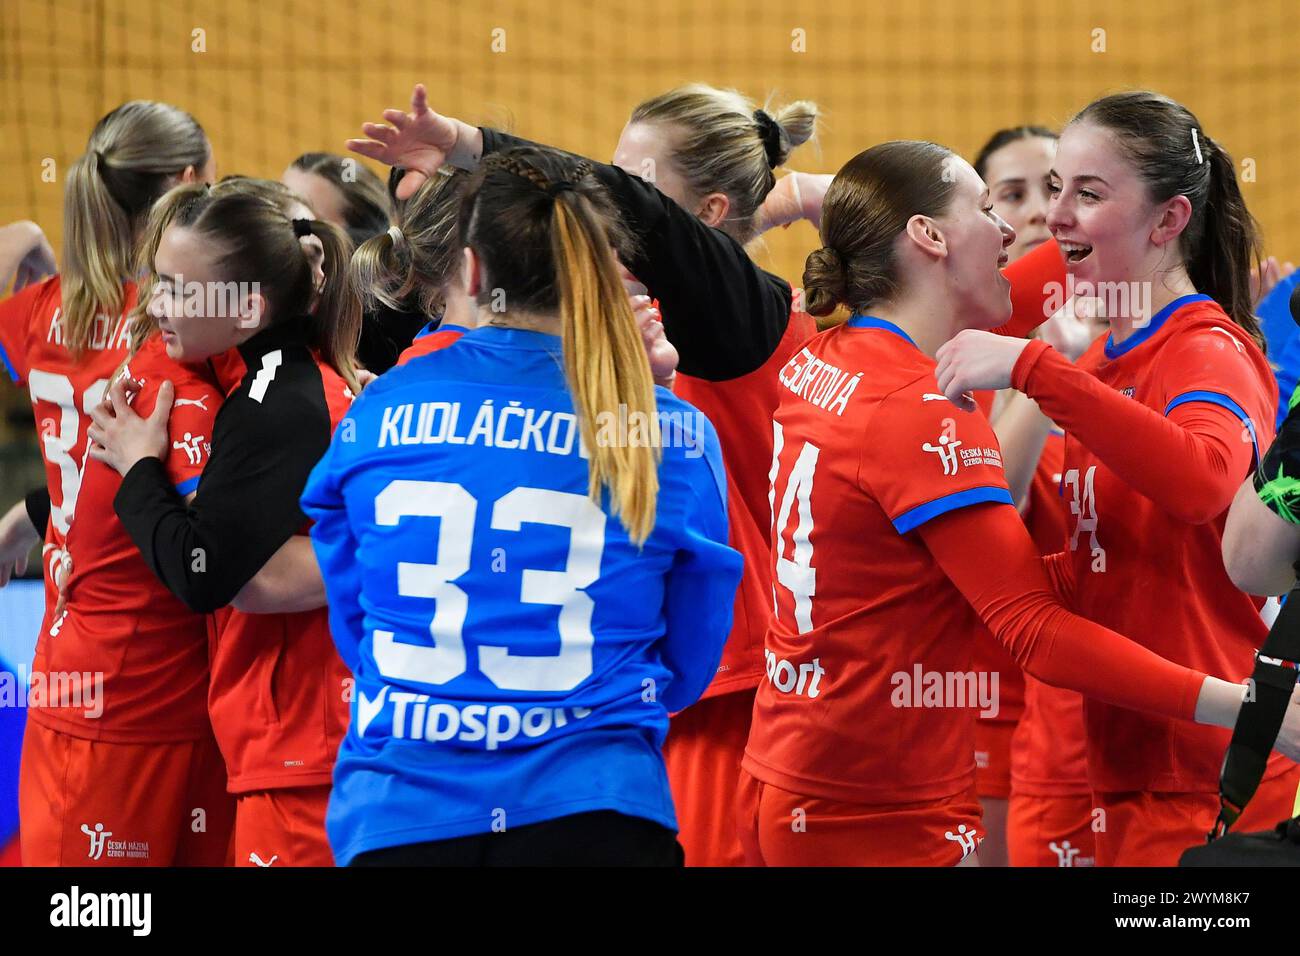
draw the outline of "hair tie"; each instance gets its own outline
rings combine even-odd
[[[1197,129],[1193,126],[1192,131],[1192,140],[1197,162],[1198,165],[1204,162],[1202,151],[1199,142]]]
[[[758,109],[753,114],[753,118],[757,124],[759,135],[764,147],[769,168],[775,169],[780,163],[782,132],[780,125],[764,110]]]
[[[387,233],[390,237],[395,245],[400,244],[403,240],[403,234],[399,226],[395,224],[388,228]]]
[[[297,218],[292,221],[294,235],[299,238],[309,236],[314,234],[313,225],[313,220],[305,218]]]

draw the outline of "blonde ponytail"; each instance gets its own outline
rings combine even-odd
[[[584,441],[589,451],[589,495],[599,504],[603,488],[609,488],[611,513],[620,518],[632,541],[640,547],[654,528],[657,506],[660,439],[652,377],[641,336],[599,225],[576,192],[562,191],[555,202],[552,238],[562,320],[565,369]],[[601,441],[597,425],[625,407],[628,421],[642,420],[648,424],[648,441],[635,443],[619,437],[613,442]]]
[[[187,167],[204,168],[210,157],[210,147],[202,129],[190,115],[169,104],[134,100],[118,107],[99,121],[89,139],[86,152],[69,166],[65,195],[61,285],[62,330],[66,347],[75,354],[85,349],[91,340],[96,316],[102,312],[114,318],[123,311],[125,294],[122,284],[133,276],[133,249],[136,233],[153,203]]]
[[[670,90],[641,103],[631,113],[629,124],[646,123],[658,127],[667,146],[667,159],[680,174],[692,194],[699,198],[715,192],[727,195],[731,209],[720,227],[743,245],[749,243],[759,233],[758,210],[776,182],[774,170],[784,165],[794,149],[815,137],[819,113],[816,104],[806,100],[795,101],[770,111],[758,109],[752,100],[734,89],[722,89],[701,83],[692,83]]]
[[[469,175],[463,171],[445,166],[402,205],[398,224],[362,243],[353,254],[350,266],[352,282],[366,309],[375,311],[381,305],[398,312],[417,313],[432,318],[440,314],[445,305],[444,292],[459,263],[460,246],[457,230],[461,188]]]

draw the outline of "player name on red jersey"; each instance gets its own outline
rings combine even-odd
[[[130,327],[129,318],[129,308],[115,319],[103,313],[97,314],[94,319],[91,335],[86,345],[88,349],[99,351],[118,349],[128,349],[130,344],[129,331]],[[63,331],[61,320],[62,313],[61,306],[54,309],[47,335],[47,343],[59,346],[64,346]]]
[[[779,374],[779,381],[798,396],[822,408],[842,415],[862,376],[862,372],[851,373],[831,365],[816,357],[806,346],[789,361]]]

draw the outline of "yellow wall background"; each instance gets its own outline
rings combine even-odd
[[[221,172],[277,177],[291,158],[306,150],[336,150],[383,107],[405,105],[413,82],[427,82],[435,108],[473,122],[494,124],[595,157],[609,157],[630,108],[650,95],[691,79],[736,87],[761,100],[813,99],[826,111],[820,145],[795,151],[792,169],[833,172],[860,149],[891,138],[929,138],[971,156],[994,129],[1031,121],[1056,126],[1096,95],[1124,88],[1151,87],[1185,102],[1240,164],[1253,159],[1255,181],[1242,184],[1271,252],[1300,262],[1300,190],[1295,145],[1300,88],[1300,9],[1299,0],[1087,0],[806,0],[601,0],[69,0],[0,0],[0,223],[22,218],[40,222],[58,250],[61,237],[62,170],[82,152],[95,120],[126,99],[168,100],[192,112],[209,132]],[[42,480],[25,397],[15,389],[0,389],[0,503]],[[769,235],[756,254],[765,265],[798,284],[816,233],[805,223]],[[43,181],[43,161],[54,160],[55,180]]]
[[[214,144],[220,171],[276,177],[291,158],[308,149],[342,150],[342,142],[384,106],[404,104],[414,80],[428,83],[434,108],[605,159],[631,107],[643,97],[691,79],[738,87],[759,99],[813,98],[827,111],[820,149],[803,147],[792,158],[793,169],[833,172],[856,152],[886,138],[930,138],[971,156],[991,130],[1025,121],[1058,125],[1096,94],[1123,88],[1152,87],[1185,102],[1239,163],[1254,159],[1256,181],[1242,183],[1272,252],[1300,259],[1300,193],[1295,147],[1300,85],[1300,5],[1294,1],[1128,0],[1076,3],[1059,0],[825,0],[814,2],[715,0],[556,0],[530,3],[501,0],[167,0],[2,0],[0,14],[0,219],[34,218],[59,246],[62,181],[42,182],[42,159],[53,158],[58,172],[81,152],[95,120],[127,98],[162,98],[196,115]],[[770,237],[763,255],[769,266],[797,283],[815,234],[802,224]],[[205,52],[195,52],[195,30],[201,30]]]

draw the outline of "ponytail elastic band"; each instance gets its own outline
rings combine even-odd
[[[577,186],[573,181],[567,180],[559,180],[548,185],[546,189],[546,193],[553,198],[557,198],[561,192],[576,190]]]
[[[760,137],[763,143],[769,168],[775,169],[780,164],[781,140],[781,127],[766,111],[759,109],[753,113],[753,118],[757,124]]]
[[[1197,129],[1193,126],[1192,133],[1192,138],[1196,159],[1198,165],[1204,162],[1203,154],[1202,153],[1199,142]]]
[[[297,218],[292,221],[294,235],[299,238],[312,235],[314,234],[313,227],[313,220],[305,218]]]

